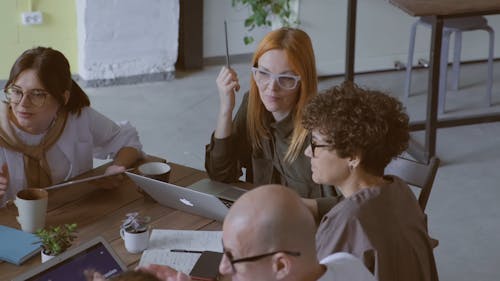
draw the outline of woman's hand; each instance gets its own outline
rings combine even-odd
[[[231,68],[223,67],[220,72],[216,80],[217,85],[219,94],[220,102],[219,114],[216,127],[214,134],[214,138],[222,139],[227,137],[231,134],[232,126],[232,114],[235,104],[235,95],[234,90],[238,91],[240,87],[237,75]]]
[[[122,173],[127,169],[123,166],[117,165],[110,165],[106,170],[104,174],[107,175],[118,174]]]
[[[90,269],[84,271],[84,275],[87,281],[106,281],[106,279],[103,275],[96,271],[92,269]]]
[[[4,163],[1,168],[0,175],[0,198],[2,198],[5,194],[7,190],[9,176],[8,167],[6,163]]]
[[[187,275],[181,272],[179,272],[172,268],[164,265],[163,265],[152,264],[145,267],[141,267],[137,269],[137,270],[151,273],[161,280],[166,281],[188,281],[192,279]]]
[[[98,185],[104,189],[112,189],[117,187],[121,184],[124,179],[124,175],[122,173],[127,169],[123,166],[119,165],[111,165],[105,170],[104,174],[107,175],[115,175],[104,178],[96,180],[98,183]]]
[[[235,91],[239,91],[240,87],[238,78],[237,73],[233,70],[224,66],[221,70],[216,80],[217,85],[220,99],[220,112],[223,114],[232,114],[235,104]]]

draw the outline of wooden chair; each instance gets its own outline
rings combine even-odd
[[[427,165],[406,158],[398,157],[389,163],[385,170],[385,174],[391,174],[399,177],[410,185],[421,189],[418,198],[419,205],[424,213],[430,195],[435,177],[436,176],[440,161],[438,157],[432,157]]]
[[[427,165],[406,158],[398,157],[389,163],[385,170],[385,174],[389,174],[397,176],[403,180],[409,185],[417,187],[421,189],[418,198],[419,205],[424,213],[432,188],[435,177],[436,176],[440,161],[438,157],[432,157]],[[439,241],[431,237],[431,244],[433,248],[438,247]],[[426,217],[425,215],[427,225],[427,214]]]

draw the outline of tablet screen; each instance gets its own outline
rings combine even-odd
[[[120,266],[102,243],[98,243],[93,246],[59,263],[58,263],[51,267],[28,279],[30,281],[64,281],[68,280],[81,281],[87,281],[84,275],[84,271],[88,269],[93,269],[103,274],[105,278],[109,278],[123,272]]]

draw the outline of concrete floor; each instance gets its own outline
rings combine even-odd
[[[435,250],[440,280],[467,280],[500,281],[500,243],[497,239],[500,234],[500,141],[500,123],[487,123],[438,130],[437,155],[442,161],[427,208],[430,234],[441,242]],[[145,152],[163,157],[171,161],[204,170],[204,148],[215,126],[218,107],[218,97],[215,82],[220,66],[207,66],[202,71],[177,73],[174,81],[86,89],[94,107],[114,120],[130,120],[138,129]],[[472,114],[480,112],[500,111],[500,62],[495,65],[495,83],[493,91],[493,107],[484,106],[486,65],[482,63],[463,65],[461,75],[461,90],[448,93],[446,116]],[[385,90],[401,98],[404,84],[404,71],[357,75],[356,82],[362,86]],[[425,115],[427,70],[416,70],[413,76],[413,94],[406,103],[408,112],[412,120],[423,120]],[[249,65],[239,64],[233,66],[239,73],[243,90],[248,89]],[[320,89],[340,83],[342,78],[321,79]],[[421,143],[424,134],[415,132],[414,138]]]

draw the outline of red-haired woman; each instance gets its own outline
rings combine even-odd
[[[301,117],[304,106],[317,92],[317,78],[314,54],[310,38],[304,31],[292,28],[282,28],[268,33],[259,44],[252,61],[252,77],[249,91],[245,96],[233,121],[232,115],[235,104],[235,90],[240,89],[237,75],[233,70],[223,67],[216,80],[220,99],[219,115],[215,131],[206,150],[205,166],[211,179],[226,182],[235,182],[242,174],[241,168],[246,168],[247,179],[257,185],[276,183],[285,185],[295,190],[303,197],[313,198],[324,196],[328,188],[323,189],[311,179],[310,163],[303,153],[308,142],[308,133],[301,124]]]

